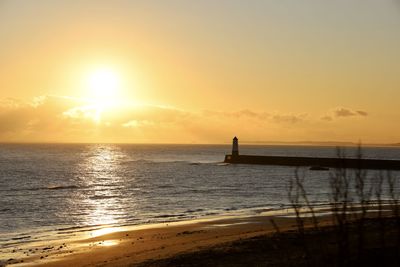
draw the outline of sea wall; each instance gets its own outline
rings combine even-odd
[[[400,170],[400,160],[390,160],[368,159],[338,158],[324,158],[302,157],[294,157],[272,156],[239,155],[238,156],[226,155],[224,161],[225,163],[240,164],[249,164],[270,165],[293,166],[317,166],[331,168],[352,168],[367,169],[390,170]]]

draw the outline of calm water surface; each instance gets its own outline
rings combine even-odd
[[[295,169],[290,167],[238,165],[221,164],[225,154],[230,152],[230,145],[68,145],[50,144],[24,145],[2,144],[0,148],[0,249],[20,243],[67,235],[83,229],[91,229],[108,225],[117,226],[180,220],[239,210],[246,210],[256,212],[270,208],[281,208],[288,204],[287,197],[287,187],[289,179],[293,177]],[[276,146],[241,146],[241,154],[335,157],[336,153],[335,148],[328,147]],[[329,199],[329,172],[318,172],[302,169],[306,176],[306,186],[313,203],[327,203]],[[364,157],[371,158],[400,159],[400,148],[364,148]],[[347,148],[347,155],[355,155],[355,148]],[[375,176],[374,172],[369,172],[370,177]]]

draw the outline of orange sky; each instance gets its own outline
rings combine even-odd
[[[238,1],[39,1],[2,0],[0,6],[0,142],[91,142],[176,143],[228,143],[233,135],[238,135],[242,140],[261,141],[348,141],[370,143],[400,143],[400,111],[398,107],[400,76],[400,3],[396,0],[375,1],[370,0]]]

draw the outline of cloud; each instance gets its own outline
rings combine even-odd
[[[370,114],[368,112],[361,110],[355,110],[348,108],[342,107],[338,107],[333,109],[327,114],[320,117],[320,120],[329,122],[334,121],[335,118],[339,118],[358,117],[366,117]]]
[[[326,121],[332,121],[333,120],[332,116],[328,115],[324,115],[326,116],[322,116],[321,119],[321,120]]]
[[[126,105],[115,107],[102,111],[92,103],[81,99],[59,96],[41,96],[27,102],[11,99],[0,100],[0,141],[6,142],[146,142],[183,143],[187,142],[204,143],[218,143],[227,141],[234,135],[242,136],[249,140],[281,140],[308,139],[312,138],[313,128],[318,120],[306,113],[289,113],[274,111],[256,111],[248,109],[243,109],[236,111],[222,111],[208,110],[200,112],[183,110],[172,107],[152,105]],[[362,117],[368,115],[366,111],[343,108],[337,108],[319,119],[326,121],[331,121],[337,118],[356,116]]]
[[[281,123],[287,123],[294,124],[305,120],[305,118],[309,115],[305,113],[304,114],[300,114],[296,115],[290,114],[289,115],[285,114],[277,114],[273,116],[273,120],[276,122]]]
[[[0,138],[5,139],[6,136],[15,136],[16,139],[24,139],[24,137],[36,132],[55,132],[61,129],[68,128],[68,121],[63,120],[62,112],[72,109],[76,106],[82,103],[71,98],[55,96],[44,96],[35,98],[30,102],[26,102],[10,99],[0,102]]]
[[[358,110],[355,111],[351,109],[342,107],[339,107],[334,110],[334,115],[337,117],[343,117],[360,116],[364,116],[364,117],[368,115],[368,114],[366,111]]]
[[[151,142],[158,139],[162,142],[166,138],[172,142],[175,136],[178,141],[183,133],[182,129],[195,121],[195,114],[171,107],[150,105],[129,105],[111,108],[103,111],[96,105],[85,100],[59,96],[43,96],[34,98],[31,102],[24,102],[13,99],[0,100],[0,141],[13,142],[109,142],[117,141],[126,142],[134,141],[137,136],[141,137],[143,142]],[[149,136],[152,140],[145,139]]]
[[[203,115],[207,116],[220,117],[241,118],[247,118],[263,120],[270,118],[273,115],[267,112],[257,112],[247,109],[242,109],[244,110],[229,112],[217,111],[213,111],[207,110],[203,112]]]
[[[219,117],[224,117],[234,119],[249,119],[256,120],[260,122],[265,121],[263,122],[285,123],[294,124],[303,121],[307,118],[308,114],[306,113],[294,114],[290,114],[278,112],[258,112],[247,109],[242,109],[244,110],[230,112],[210,111],[208,110],[203,113],[204,116]]]
[[[363,116],[368,116],[368,113],[365,111],[357,110],[359,111],[356,111],[358,115]]]

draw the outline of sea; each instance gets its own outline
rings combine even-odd
[[[81,232],[110,227],[137,225],[193,219],[216,215],[244,213],[251,215],[265,211],[290,207],[288,196],[289,181],[294,178],[296,170],[304,179],[304,185],[311,202],[316,205],[324,205],[331,201],[330,179],[333,171],[312,171],[307,168],[296,169],[296,167],[223,164],[225,154],[230,154],[231,145],[155,145],[121,144],[0,144],[0,251],[31,242],[67,238]],[[338,150],[332,147],[276,145],[241,145],[240,154],[287,156],[336,157]],[[364,158],[391,159],[400,159],[400,148],[392,147],[366,147],[361,150]],[[356,157],[358,148],[352,147],[342,148],[347,157]],[[367,175],[371,184],[378,171],[369,171]],[[384,196],[388,197],[386,187]],[[399,176],[395,171],[392,175]]]

